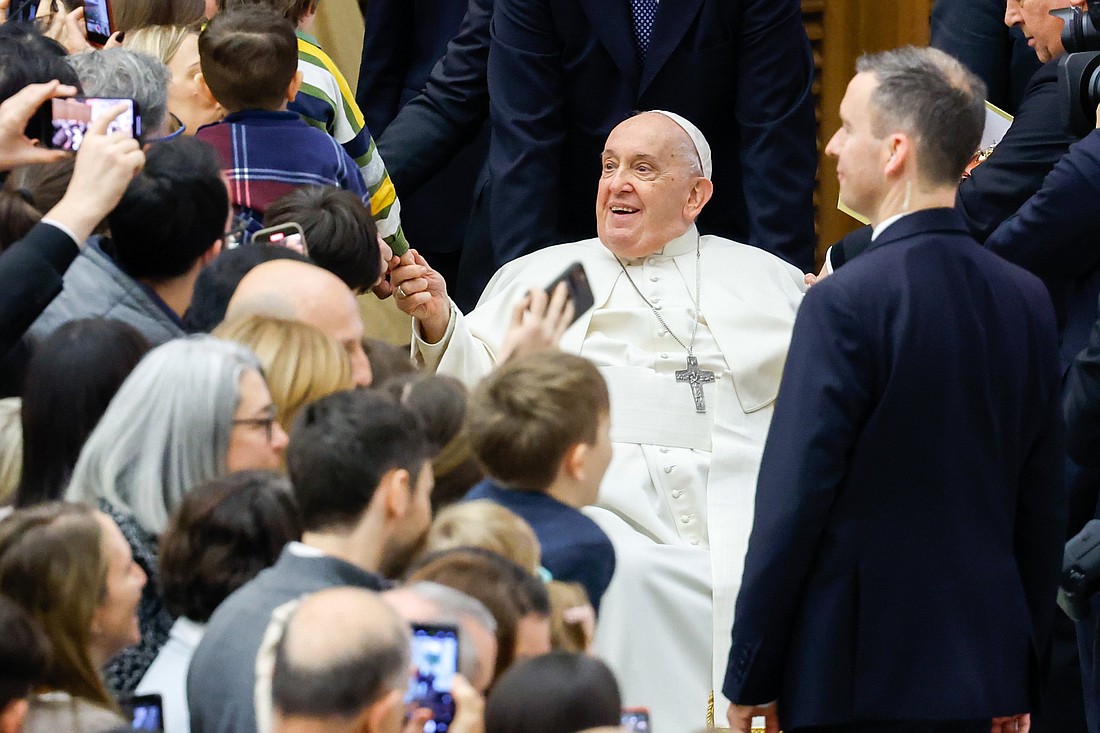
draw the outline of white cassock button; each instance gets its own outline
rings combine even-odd
[[[673,471],[674,467],[673,465],[668,465],[664,466],[664,471],[667,475]]]
[[[659,337],[662,337],[667,335],[667,330],[662,328],[663,329],[659,329],[657,333]]]
[[[669,452],[669,448],[667,447],[663,447],[659,448],[659,450],[660,453],[667,453]]]
[[[661,310],[663,305],[659,302],[654,302],[652,307],[656,310]]]
[[[672,491],[672,494],[673,498],[677,499],[681,497],[684,493],[682,489],[676,489]]]
[[[693,514],[686,514],[681,516],[681,522],[685,524],[690,523],[694,519],[695,515]]]
[[[660,276],[657,274],[651,274],[649,278],[651,282],[656,282],[660,280]]]
[[[667,353],[661,353],[660,356],[661,359],[667,359],[669,358],[669,354]]]
[[[700,540],[698,539],[694,539],[690,541],[690,545],[696,546],[700,544]]]

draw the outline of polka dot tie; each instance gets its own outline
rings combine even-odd
[[[631,0],[633,15],[635,35],[639,57],[643,63],[646,57],[659,0]]]

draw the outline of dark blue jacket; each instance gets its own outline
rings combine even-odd
[[[978,246],[955,209],[934,209],[910,214],[890,226],[864,255],[808,291],[799,313],[761,466],[754,521],[736,613],[724,694],[744,705],[777,699],[784,729],[859,721],[986,719],[1031,710],[1051,617],[1066,514],[1056,326],[1048,297],[1039,279]]]
[[[490,479],[485,479],[467,493],[463,500],[489,500],[510,510],[531,525],[540,543],[542,555],[542,564],[556,580],[579,583],[583,585],[594,608],[598,611],[601,599],[611,580],[615,566],[615,554],[610,540],[595,522],[578,510],[540,492],[504,488]]]

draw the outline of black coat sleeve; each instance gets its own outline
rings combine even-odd
[[[66,233],[49,224],[39,223],[22,239],[16,242],[0,254],[0,355],[6,354],[21,338],[34,321],[61,291],[63,274],[79,253],[79,248]]]

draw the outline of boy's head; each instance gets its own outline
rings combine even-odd
[[[251,109],[281,110],[287,101],[293,99],[302,80],[297,70],[298,64],[297,41],[294,26],[277,12],[266,5],[249,4],[231,8],[214,16],[199,37],[200,65],[204,82],[215,99],[229,112]]]
[[[353,292],[362,293],[374,286],[382,278],[384,267],[377,237],[377,230],[369,209],[359,197],[349,191],[329,186],[310,186],[296,189],[270,205],[264,214],[264,225],[269,227],[294,222],[302,227],[310,258],[320,266],[338,276]]]
[[[316,12],[318,0],[217,0],[220,12],[230,8],[253,4],[261,4],[272,8],[288,19],[295,27],[299,27],[303,21]]]
[[[609,398],[606,384],[595,365],[581,357],[560,352],[543,352],[510,359],[483,380],[471,394],[468,407],[468,428],[472,450],[492,478],[505,485],[521,489],[543,491],[561,479],[583,488],[586,495],[578,503],[592,503],[610,459],[610,446],[608,434]]]

